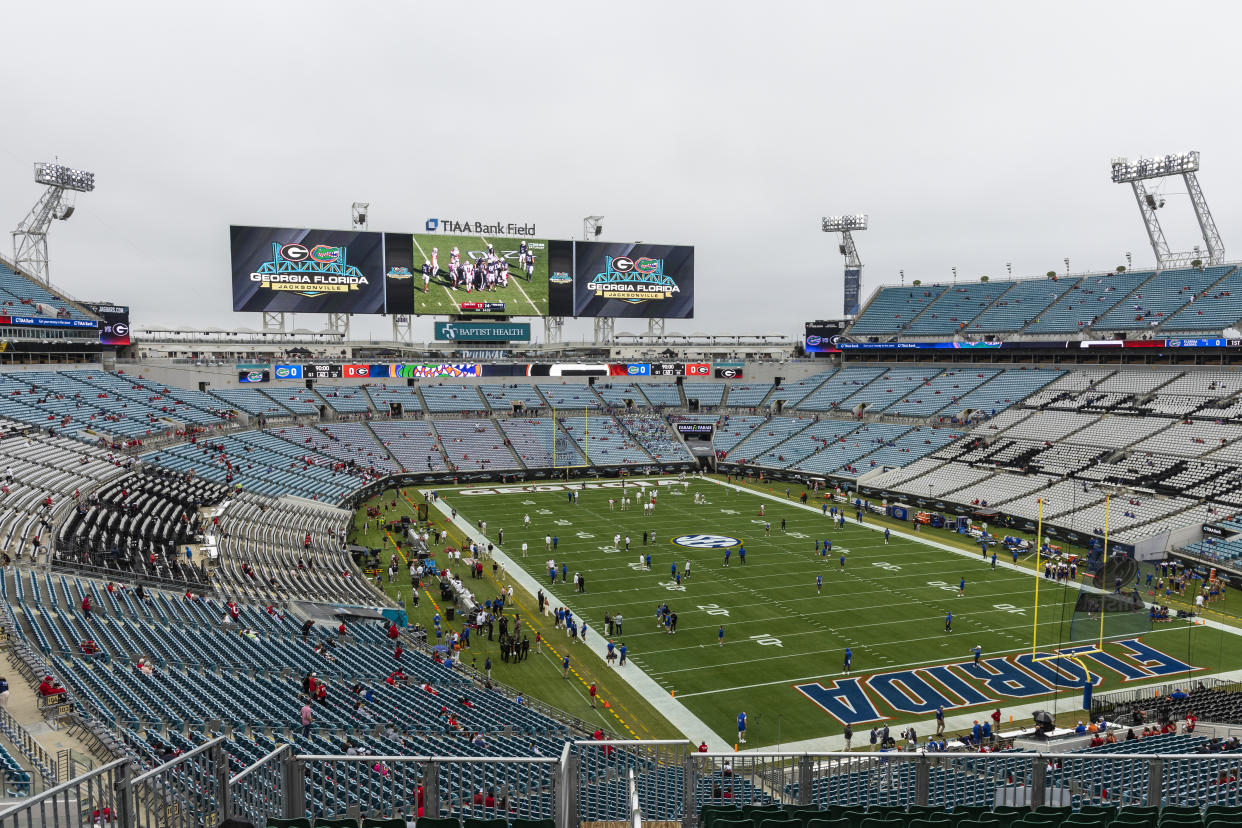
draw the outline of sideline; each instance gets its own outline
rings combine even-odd
[[[718,752],[731,750],[732,746],[719,736],[715,731],[667,692],[639,667],[631,662],[623,669],[611,666],[605,659],[607,639],[599,629],[588,623],[589,641],[586,648],[596,656],[605,669],[613,671],[621,679],[625,681],[687,738],[696,742],[706,741],[710,749]],[[525,569],[508,556],[500,546],[493,544],[493,557],[505,567],[506,574],[533,598],[542,587]],[[485,545],[490,541],[458,513],[457,518],[452,517],[452,509],[441,495],[431,504],[441,512],[445,521],[452,524],[474,542]],[[545,592],[547,600],[553,608],[567,606],[552,594]],[[424,494],[432,489],[420,490]]]

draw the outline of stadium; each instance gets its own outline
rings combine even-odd
[[[354,114],[372,92],[385,99],[386,138],[429,150],[408,182],[390,145],[324,118],[317,133],[273,147],[257,134],[231,145],[179,100],[141,104],[144,131],[194,126],[195,135],[115,149],[103,110],[90,141],[31,118],[0,164],[13,247],[0,254],[0,826],[285,826],[289,828],[641,828],[888,828],[892,826],[1227,826],[1242,821],[1242,263],[1229,255],[1198,178],[1231,210],[1227,173],[1237,148],[1085,159],[1100,181],[1064,181],[1089,261],[1112,261],[1114,236],[1151,247],[1110,266],[1046,269],[1048,236],[1073,233],[1050,216],[970,214],[985,175],[1015,183],[1028,171],[1002,158],[978,176],[976,197],[947,196],[939,216],[910,213],[896,181],[851,179],[885,131],[866,127],[845,164],[780,176],[781,159],[738,158],[737,186],[713,192],[712,144],[689,109],[662,120],[604,102],[581,142],[545,135],[529,154],[477,112],[460,134],[430,129],[421,112],[469,98],[474,81],[449,78],[409,115],[390,105],[410,90],[381,76],[335,88],[336,112]],[[273,102],[223,80],[212,21],[199,21],[183,60],[160,64],[204,102],[223,89],[271,117]],[[966,278],[915,225],[976,221],[960,238],[962,270],[980,267],[991,238],[1021,232],[1027,264]],[[461,10],[426,9],[427,22],[470,24],[479,61],[529,20],[507,10],[485,24]],[[361,46],[340,27],[341,55],[436,64],[380,31]],[[106,83],[121,99],[142,87],[114,54],[63,89]],[[824,182],[834,194],[878,204],[868,213],[805,214],[799,199]],[[650,137],[620,125],[661,122],[677,152],[632,158]],[[530,67],[498,62],[514,78],[561,82],[561,61],[538,57]],[[791,212],[729,214],[747,180],[756,204],[783,199]],[[646,10],[668,44],[699,26]],[[565,212],[566,192],[608,204],[609,217]],[[190,154],[197,140],[228,148],[228,170]],[[341,200],[335,178],[382,193],[372,202]],[[618,89],[649,70],[617,66],[598,71]],[[284,82],[283,70],[256,56],[255,81]],[[636,187],[628,165],[671,164]],[[549,118],[561,104],[512,100],[502,101]],[[728,85],[724,77],[695,81],[690,99]],[[63,143],[73,156],[23,154]],[[739,92],[754,107],[779,91]],[[232,31],[219,42],[267,44]]]

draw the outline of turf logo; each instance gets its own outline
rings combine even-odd
[[[679,546],[696,549],[725,549],[740,545],[741,540],[728,536],[709,534],[680,535],[673,539],[672,543]]]

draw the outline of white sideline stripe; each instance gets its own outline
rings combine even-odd
[[[513,284],[523,296],[534,311],[536,315],[539,315],[539,310],[523,289],[517,279],[511,279]],[[485,237],[480,236],[481,240],[486,244],[491,244]],[[508,265],[507,260],[505,264],[507,270]]]
[[[830,751],[843,749],[844,737],[834,736],[781,744],[781,750],[800,751]],[[973,552],[924,538],[919,534],[890,529],[891,535],[899,537],[977,560]],[[769,499],[819,514],[820,509],[768,493],[757,491],[711,478],[706,479],[717,485]],[[970,726],[976,718],[987,714],[976,711],[958,716],[946,717],[946,730],[960,730]],[[1045,705],[1051,701],[1059,702],[1063,699],[1082,699],[1081,690],[1057,695],[1042,696],[1025,703]],[[1002,708],[1002,722],[1012,715],[1016,722],[1029,714],[1031,707],[1021,708]],[[1239,628],[1210,619],[1203,619],[1206,626],[1240,636],[1242,632]],[[1029,576],[1041,577],[1036,570],[1030,570],[998,559],[998,565]],[[1196,674],[1196,677],[1209,675],[1226,679],[1242,679],[1242,670],[1228,672]],[[923,735],[935,732],[934,718],[925,723],[920,723],[915,727]],[[855,731],[854,745],[860,745],[867,741],[868,730]],[[865,522],[859,525],[881,533],[885,527]],[[1082,583],[1081,589],[1104,594],[1104,590]],[[1179,677],[1169,675],[1170,683],[1175,683]],[[759,752],[761,748],[755,747],[743,752]],[[1144,605],[1149,608],[1154,604],[1145,601]],[[771,742],[767,747],[772,748],[777,743]]]
[[[598,658],[599,664],[626,682],[687,738],[697,742],[705,740],[711,750],[726,751],[733,749],[714,730],[666,691],[642,669],[633,663],[628,663],[624,669],[611,667],[605,659],[607,638],[593,625],[587,624],[590,642],[586,647],[570,651],[572,664],[573,653],[588,650]],[[541,588],[540,584],[521,566],[508,557],[500,546],[494,546],[493,557],[505,566],[506,575],[525,590],[533,598]],[[451,508],[441,496],[433,503],[443,516],[474,541],[486,544],[488,540],[458,514],[457,518],[451,518]],[[550,604],[555,608],[566,606],[551,593],[545,593]],[[421,489],[424,495],[432,489]]]

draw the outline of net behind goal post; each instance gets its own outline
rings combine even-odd
[[[1102,651],[1104,641],[1110,638],[1131,636],[1150,631],[1154,624],[1136,588],[1128,592],[1115,590],[1118,580],[1123,588],[1132,583],[1138,571],[1138,564],[1129,556],[1109,556],[1108,520],[1110,501],[1106,496],[1102,555],[1091,579],[1073,587],[1060,587],[1076,592],[1067,636],[1062,607],[1062,622],[1055,636],[1047,630],[1042,641],[1039,635],[1039,592],[1041,582],[1046,580],[1042,573],[1042,560],[1037,556],[1032,647],[1032,657],[1038,661],[1054,661],[1067,656],[1083,666],[1079,656]],[[1042,530],[1043,502],[1042,497],[1039,501],[1039,521],[1037,527],[1037,551],[1043,548]],[[1073,656],[1039,655],[1040,651],[1054,654],[1058,649],[1072,646],[1078,650]],[[1080,649],[1087,644],[1091,649]]]

